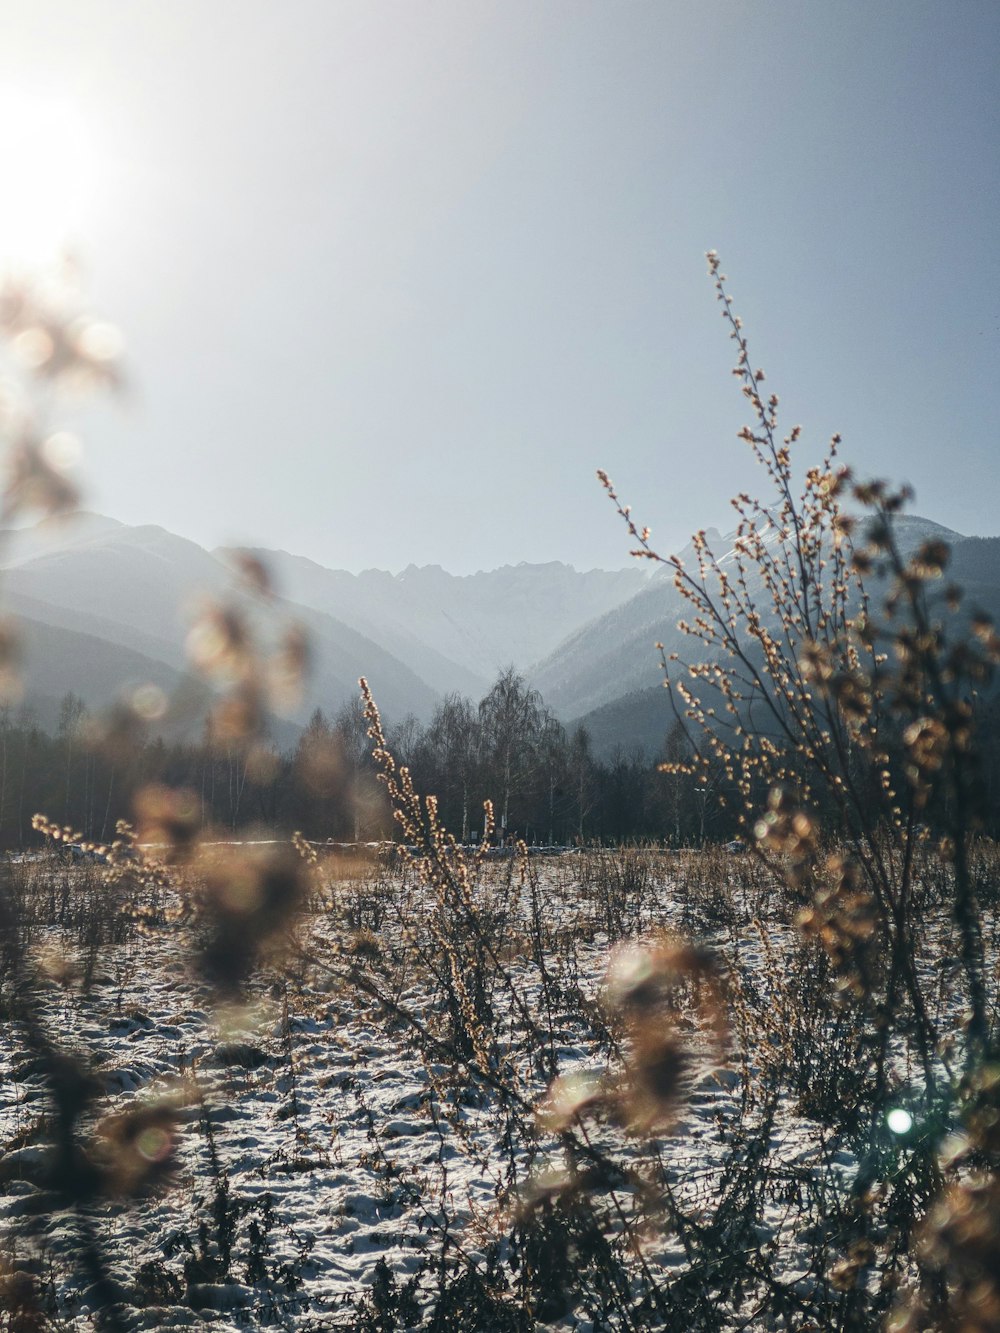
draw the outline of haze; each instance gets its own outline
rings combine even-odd
[[[993,455],[1000,394],[997,248],[1000,14],[995,3],[652,3],[318,0],[133,5],[96,0],[6,0],[0,12],[0,78],[4,87],[70,102],[85,129],[92,188],[67,240],[84,261],[95,306],[124,330],[133,388],[122,410],[87,413],[82,477],[88,506],[132,523],[155,522],[209,546],[237,541],[284,548],[345,569],[438,563],[457,574],[525,560],[617,567],[627,562],[628,540],[593,477],[602,466],[665,548],[703,524],[729,528],[728,496],[758,484],[736,434],[745,417],[702,254],[717,247],[770,386],[781,395],[786,426],[802,421],[807,459],[837,430],[857,471],[914,483],[918,510],[963,533],[995,533],[999,484]]]

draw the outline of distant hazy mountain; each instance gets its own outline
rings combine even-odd
[[[46,519],[28,527],[0,530],[0,567],[9,568],[56,551],[61,551],[124,528],[124,524],[115,519],[79,509],[68,516]]]
[[[261,552],[278,589],[277,613],[302,624],[308,632],[312,663],[309,693],[288,720],[301,724],[316,705],[331,713],[357,694],[358,676],[367,676],[388,719],[399,719],[409,713],[426,720],[442,695],[455,689],[478,699],[501,668],[512,663],[521,668],[553,648],[570,630],[626,599],[647,581],[643,570],[579,573],[564,564],[520,565],[466,577],[451,576],[438,567],[411,567],[396,576],[375,569],[359,575],[326,569],[306,559],[281,552]],[[95,708],[141,678],[175,689],[186,670],[185,637],[198,601],[225,593],[233,584],[227,551],[212,552],[156,526],[132,527],[98,515],[83,514],[64,524],[49,523],[5,534],[0,553],[6,606],[36,628],[26,636],[28,693],[57,698],[71,689]]]
[[[660,757],[666,740],[674,721],[669,698],[660,680],[659,684],[640,691],[635,691],[597,707],[582,717],[574,719],[570,726],[582,726],[589,735],[592,752],[596,757],[606,760],[619,752],[629,756],[640,753],[647,762]]]
[[[266,561],[284,595],[292,601],[326,613],[353,626],[405,662],[444,693],[452,689],[477,696],[488,688],[500,670],[512,663],[522,670],[546,655],[582,623],[606,613],[638,592],[648,582],[648,571],[638,566],[616,571],[579,571],[559,562],[534,565],[524,563],[466,576],[453,576],[437,566],[410,566],[396,576],[376,569],[356,574],[326,569],[309,560],[280,551],[255,552]]]
[[[389,721],[412,714],[425,721],[442,695],[455,689],[477,700],[507,664],[522,670],[563,720],[585,719],[599,748],[658,748],[670,721],[655,642],[687,653],[693,646],[675,627],[685,608],[666,568],[640,563],[623,570],[578,572],[565,564],[517,565],[459,578],[435,566],[410,567],[397,575],[371,569],[356,576],[283,552],[260,551],[280,594],[274,607],[279,619],[300,621],[309,635],[314,665],[308,695],[274,729],[287,741],[317,705],[329,714],[357,695],[357,678],[366,674]],[[171,725],[197,726],[194,705],[204,708],[188,670],[183,642],[197,601],[233,590],[228,557],[154,526],[132,527],[98,515],[83,514],[67,525],[50,524],[0,535],[4,607],[23,619],[28,697],[46,717],[70,689],[96,709],[146,680],[186,699],[188,711]],[[936,536],[953,545],[952,574],[968,591],[968,604],[1000,614],[1000,538],[965,538],[929,520],[906,516],[897,528],[905,547]],[[728,540],[711,531],[710,542],[725,563]]]
[[[25,664],[26,700],[40,725],[51,730],[57,724],[59,702],[70,691],[84,699],[92,710],[107,708],[128,690],[146,684],[155,684],[171,697],[182,691],[183,674],[162,661],[99,637],[27,617],[19,612],[18,627]]]
[[[101,706],[140,676],[166,688],[177,683],[186,667],[185,636],[198,601],[230,588],[233,580],[225,563],[196,544],[153,526],[132,528],[86,515],[82,525],[17,534],[11,541],[3,577],[7,606],[29,620],[34,632],[25,635],[27,651],[25,681],[29,696],[37,691],[56,696],[72,690],[93,707]],[[351,627],[311,609],[278,602],[278,614],[302,623],[308,631],[312,662],[309,694],[289,720],[301,723],[317,704],[332,713],[357,693],[358,676],[367,674],[388,717],[429,716],[439,692],[409,667]],[[96,666],[98,644],[103,645],[100,669]],[[82,642],[88,646],[85,655],[75,651]]]
[[[82,533],[69,521],[62,528],[66,539],[59,544],[59,529],[18,535],[13,559],[3,576],[4,592],[13,605],[27,606],[34,618],[92,633],[124,647],[133,648],[181,668],[185,665],[184,640],[193,606],[199,596],[216,594],[227,585],[228,573],[218,560],[194,543],[154,526],[129,527],[122,524],[94,523],[94,516],[86,515]],[[17,555],[23,539],[28,551]]]

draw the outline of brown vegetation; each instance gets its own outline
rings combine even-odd
[[[540,1324],[614,1329],[985,1330],[998,1327],[997,846],[983,837],[978,784],[980,697],[990,690],[1000,645],[992,627],[943,582],[948,552],[935,542],[904,559],[892,527],[904,497],[879,484],[855,485],[834,454],[793,482],[798,428],[779,436],[776,395],[766,397],[714,254],[708,257],[753,423],[742,432],[772,490],[766,503],[739,496],[737,549],[724,558],[698,536],[696,569],[668,560],[691,611],[692,662],[663,662],[678,729],[669,775],[709,790],[730,809],[743,838],[733,849],[589,848],[541,864],[523,848],[502,863],[467,849],[387,741],[374,699],[361,685],[374,765],[405,845],[390,861],[376,853],[349,864],[312,846],[209,847],[186,793],[146,790],[134,814],[155,855],[127,824],[84,865],[19,861],[2,868],[0,999],[15,1039],[10,1058],[20,1083],[34,1088],[6,1157],[4,1180],[28,1201],[6,1241],[2,1318],[11,1329],[58,1327],[85,1309],[100,1327],[121,1329],[231,1300],[244,1324],[334,1328],[531,1329]],[[316,1281],[314,1246],[278,1257],[283,1218],[272,1195],[234,1187],[241,1150],[224,1129],[224,1099],[259,1098],[263,1117],[289,1135],[270,1172],[335,1191],[340,1165],[379,1181],[379,1205],[416,1260],[397,1272],[382,1257],[339,1307]],[[191,974],[170,984],[216,1033],[212,1060],[178,1062],[174,1084],[110,1107],[106,1071],[78,1016],[126,1014],[162,944],[193,959]],[[216,715],[227,744],[253,754],[269,689],[291,687],[305,662],[290,633],[275,663],[234,608],[209,614],[199,658],[224,692]],[[408,1106],[433,1150],[406,1156],[407,1124],[378,1115],[361,1045],[380,1032],[418,1092]],[[158,1233],[156,1200],[182,1169],[209,1183],[183,1225]],[[365,1152],[339,1165],[316,1127],[343,1129],[349,1114],[365,1123]],[[38,373],[62,373],[76,344],[50,320]],[[337,1081],[318,1075],[339,1033],[354,1052],[355,1072]],[[122,1260],[122,1210],[137,1221],[145,1253],[138,1272]],[[12,295],[0,313],[16,341],[33,328],[30,302]],[[517,786],[517,752],[507,743],[498,800],[508,812]],[[27,457],[49,466],[25,444],[7,495],[20,504]],[[329,1042],[304,1046],[296,1025],[323,1021]],[[84,843],[72,829],[40,820],[55,846]],[[29,492],[50,508],[65,499],[54,480]],[[621,504],[640,556],[661,559]],[[73,1239],[53,1244],[61,1218]]]

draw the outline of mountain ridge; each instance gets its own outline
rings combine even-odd
[[[578,570],[564,561],[512,563],[472,574],[452,575],[438,565],[411,565],[396,573],[371,567],[356,573],[328,568],[307,557],[261,547],[249,551],[269,568],[276,591],[270,606],[281,619],[302,623],[312,644],[314,667],[308,696],[280,717],[282,727],[300,728],[316,706],[331,715],[357,697],[357,678],[367,675],[388,720],[426,720],[449,692],[480,698],[508,665],[522,673],[564,723],[590,717],[596,730],[610,737],[619,718],[623,735],[636,740],[655,727],[656,695],[662,677],[657,642],[691,647],[677,636],[676,623],[683,610],[669,565],[643,562],[618,570]],[[175,682],[190,673],[183,644],[197,599],[233,596],[232,547],[209,550],[156,524],[130,525],[90,512],[73,524],[43,524],[7,533],[0,551],[8,607],[44,630],[46,661],[27,660],[26,685],[49,698],[75,688],[74,657],[89,662],[90,692],[102,701],[130,685],[143,662],[151,679]],[[1000,538],[969,538],[922,516],[899,515],[897,531],[907,550],[932,536],[950,542],[956,574],[981,604],[1000,607]],[[719,561],[732,560],[734,535],[705,530]],[[86,652],[73,654],[74,635],[85,635]],[[678,554],[682,560],[694,556],[690,545]]]

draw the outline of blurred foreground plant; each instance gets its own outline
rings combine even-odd
[[[0,934],[6,1007],[26,1070],[43,1082],[50,1106],[19,1153],[9,1154],[0,1168],[0,1180],[23,1180],[38,1192],[38,1206],[24,1213],[25,1240],[0,1289],[0,1310],[15,1328],[44,1327],[37,1272],[46,1234],[46,1215],[68,1214],[78,1241],[68,1255],[90,1297],[97,1325],[116,1333],[126,1327],[125,1293],[112,1278],[93,1220],[101,1203],[135,1201],[171,1183],[180,1114],[192,1090],[136,1103],[123,1112],[106,1113],[96,1051],[74,1048],[53,1028],[44,990],[47,980],[72,977],[72,961],[43,956],[24,930],[12,864],[0,866]],[[69,847],[102,877],[118,911],[141,927],[189,928],[197,973],[218,1007],[221,1022],[235,1005],[234,1022],[253,974],[286,941],[307,893],[308,879],[301,860],[289,846],[209,849],[196,795],[189,791],[151,784],[136,796],[134,825],[121,821],[114,841],[101,844],[38,813],[32,826],[54,845]],[[84,313],[73,273],[67,270],[36,281],[13,277],[0,282],[0,441],[3,467],[0,541],[10,540],[10,528],[31,516],[56,519],[72,512],[79,497],[71,476],[80,445],[51,420],[74,394],[121,386],[120,338],[115,328]],[[236,567],[247,591],[241,599],[206,603],[188,638],[189,656],[215,692],[209,727],[211,740],[238,759],[237,776],[270,762],[264,739],[268,709],[296,698],[307,666],[307,645],[301,628],[254,612],[270,609],[271,587],[260,561],[236,555]],[[164,714],[166,704],[152,686],[135,691],[89,730],[89,743],[117,755]],[[0,687],[8,700],[20,691],[17,625],[0,623]],[[216,1205],[229,1187],[216,1170]]]

